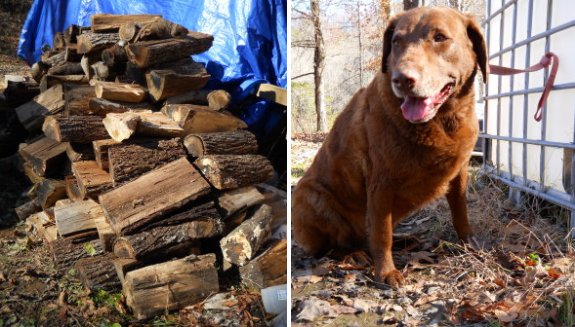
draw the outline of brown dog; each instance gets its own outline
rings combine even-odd
[[[445,194],[451,209],[453,223],[459,237],[468,242],[472,233],[468,222],[466,202],[467,169],[470,156],[478,135],[478,123],[474,109],[474,96],[473,83],[479,66],[485,80],[487,65],[486,47],[479,27],[473,19],[454,10],[445,8],[418,8],[403,13],[391,20],[384,34],[382,69],[367,87],[358,91],[336,121],[330,133],[311,166],[293,192],[292,222],[295,239],[310,254],[321,255],[332,249],[356,249],[368,246],[375,264],[375,278],[395,287],[403,282],[403,277],[394,264],[392,256],[392,228],[402,219],[415,210]]]

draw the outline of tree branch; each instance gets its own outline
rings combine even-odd
[[[315,72],[313,72],[308,72],[310,73],[306,73],[295,76],[290,79],[293,80],[306,76],[315,74],[313,73]]]

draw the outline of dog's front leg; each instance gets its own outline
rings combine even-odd
[[[369,248],[375,265],[375,275],[376,281],[388,284],[393,287],[396,287],[403,283],[404,279],[402,275],[396,268],[394,264],[392,254],[393,232],[393,222],[392,213],[393,193],[376,187],[373,192],[368,192],[368,198],[367,219]]]
[[[460,239],[464,242],[470,242],[472,237],[472,231],[468,219],[466,197],[466,192],[468,176],[468,165],[465,164],[458,175],[450,182],[449,189],[446,195],[451,211],[453,225]]]

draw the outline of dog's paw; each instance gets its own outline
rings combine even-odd
[[[469,236],[463,241],[466,246],[471,250],[474,252],[486,251],[490,250],[491,246],[487,240],[479,239],[477,237],[473,236]]]
[[[394,269],[386,273],[384,273],[376,274],[375,278],[378,283],[386,284],[394,288],[397,288],[404,284],[405,280],[401,272],[396,269]]]

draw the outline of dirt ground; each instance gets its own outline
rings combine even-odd
[[[485,244],[485,250],[472,251],[459,245],[450,221],[449,209],[446,200],[441,200],[416,213],[398,226],[394,232],[394,258],[396,265],[406,278],[406,284],[398,291],[374,282],[370,260],[358,255],[339,260],[307,257],[296,244],[292,244],[292,326],[571,326],[575,326],[575,251],[567,236],[567,211],[531,197],[525,197],[521,206],[514,206],[506,200],[507,187],[482,175],[477,166],[470,167],[471,177],[468,199],[470,219],[476,234]],[[295,135],[292,144],[292,179],[294,183],[303,175],[321,144],[323,136]]]

